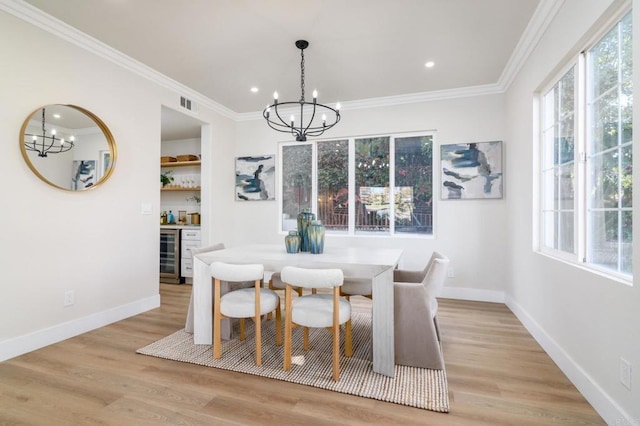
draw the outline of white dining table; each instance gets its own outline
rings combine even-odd
[[[373,371],[393,378],[394,374],[394,305],[393,270],[398,264],[402,253],[400,249],[332,247],[325,247],[323,254],[299,253],[291,254],[286,252],[284,245],[255,244],[236,247],[198,254],[194,258],[193,292],[194,296],[194,344],[212,344],[212,291],[210,265],[216,261],[238,264],[260,263],[264,265],[265,271],[278,272],[285,266],[293,266],[313,268],[337,268],[342,269],[346,277],[372,278],[372,327]],[[228,321],[226,330],[222,328],[223,335],[229,335]]]

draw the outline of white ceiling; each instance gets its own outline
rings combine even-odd
[[[194,90],[237,113],[249,113],[262,110],[271,101],[273,91],[278,90],[281,100],[298,100],[300,96],[300,54],[294,44],[297,39],[307,39],[311,44],[305,52],[307,100],[313,88],[318,90],[320,103],[334,103],[494,84],[498,83],[540,0],[194,0],[25,0],[30,4]],[[428,70],[424,64],[431,60],[437,64]],[[260,89],[258,93],[249,92],[253,85]]]

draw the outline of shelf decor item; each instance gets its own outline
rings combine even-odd
[[[325,228],[320,220],[313,220],[308,228],[308,236],[310,247],[310,252],[313,254],[321,254],[323,253],[325,234]]]
[[[192,213],[187,214],[191,217],[191,225],[200,225],[200,220],[201,216],[200,213],[196,212]]]
[[[301,244],[300,251],[305,252],[310,252],[310,246],[308,234],[308,228],[311,223],[311,221],[315,220],[315,215],[310,208],[303,208],[301,212],[298,214],[297,218],[298,232],[301,238]]]
[[[301,239],[299,235],[297,230],[290,230],[289,233],[285,238],[285,244],[287,253],[297,253],[300,251]]]
[[[161,177],[160,175],[161,183],[163,188],[170,184],[174,181],[174,177],[170,174],[173,173],[169,170],[170,171],[161,172]]]
[[[198,156],[190,154],[186,154],[188,155],[177,155],[177,161],[180,162],[184,162],[195,161],[199,160]]]

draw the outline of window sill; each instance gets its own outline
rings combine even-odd
[[[588,264],[578,263],[574,261],[567,260],[548,252],[536,250],[535,253],[565,264],[602,277],[612,281],[617,282],[630,287],[633,287],[633,276],[626,276],[608,271]]]

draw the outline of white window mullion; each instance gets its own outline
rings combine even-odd
[[[389,227],[390,235],[395,235],[395,168],[395,137],[391,137],[389,143],[390,144],[389,149],[389,183],[390,189],[389,212]]]
[[[312,143],[312,159],[311,163],[312,167],[311,174],[311,181],[313,182],[311,190],[311,206],[312,212],[318,213],[318,192],[317,175],[318,177],[317,168],[318,155],[317,151],[318,147],[317,143]],[[318,218],[317,214],[315,218]]]
[[[587,133],[586,122],[586,62],[584,53],[581,53],[578,57],[575,82],[576,91],[575,100],[576,122],[575,148],[576,168],[576,182],[575,211],[576,218],[575,223],[576,231],[574,236],[577,258],[579,262],[584,263],[586,260],[586,233],[587,235],[586,220],[587,211],[586,200],[587,195],[586,188],[586,163],[587,159],[586,146]]]
[[[348,143],[348,154],[349,158],[348,165],[349,169],[348,174],[348,224],[348,235],[355,235],[355,215],[356,197],[355,190],[356,186],[355,181],[355,164],[356,160],[355,151],[355,138],[349,138]]]

